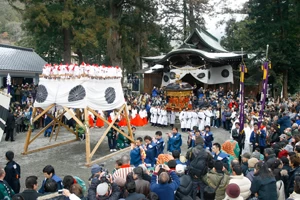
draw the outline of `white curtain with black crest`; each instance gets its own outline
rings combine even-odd
[[[39,85],[37,90],[36,99],[34,105],[36,107],[46,108],[50,105],[54,103],[60,106],[65,106],[71,108],[82,108],[89,107],[95,110],[108,110],[117,109],[121,107],[125,102],[122,88],[120,79],[107,79],[103,80],[91,79],[64,79],[60,80],[48,79],[40,78]]]

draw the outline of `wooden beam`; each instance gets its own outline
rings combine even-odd
[[[53,114],[47,113],[47,117],[48,115],[51,119],[52,117],[52,120],[60,124],[64,127],[69,131],[75,135],[76,135],[76,131],[75,133],[74,130],[71,129],[66,125],[61,122],[52,115]],[[61,114],[63,115],[66,111],[65,111]]]
[[[116,152],[111,153],[98,159],[94,160],[89,163],[84,164],[88,167],[89,167],[94,164],[98,163],[103,160],[108,159],[117,155],[120,153],[127,152],[129,150],[130,150],[131,147],[127,147],[127,148],[122,149]]]
[[[90,155],[90,158],[92,158],[92,157],[95,153],[104,139],[107,134],[115,122],[117,120],[120,113],[123,109],[125,107],[125,103],[121,108],[116,115],[115,119],[112,119],[112,121],[109,125],[105,131],[102,136],[97,143]]]
[[[28,151],[28,147],[30,143],[30,141],[32,130],[30,125],[29,128],[29,129],[27,133],[26,138],[24,145],[24,150],[23,154],[26,154]],[[33,116],[37,113],[36,112],[37,108],[33,107],[32,117]]]
[[[23,153],[24,155],[32,153],[37,152],[48,149],[63,145],[68,144],[79,140],[75,139],[74,139],[72,140],[66,141],[59,143],[51,145],[46,146],[36,149],[28,151]]]
[[[90,134],[89,127],[87,125],[85,126],[86,128],[85,136],[86,148],[86,163],[90,164],[91,162],[91,156],[92,158],[91,154],[90,139]],[[89,124],[88,123],[89,120],[88,115],[88,109],[86,108],[85,107],[84,112],[85,124]]]
[[[58,130],[55,137],[55,141],[56,141],[60,131],[61,124],[59,124]],[[60,117],[60,122],[62,122],[63,116],[63,114],[61,118]],[[77,136],[76,139],[78,140]]]
[[[79,120],[76,116],[71,110],[64,106],[63,107],[67,112],[68,113],[72,116],[72,117],[80,126],[84,126],[84,124],[80,121],[82,120]]]
[[[54,104],[52,104],[49,106],[38,115],[35,117],[34,116],[34,115],[31,116],[35,118],[31,121],[34,122],[39,119],[39,118],[45,114],[52,108],[56,105]]]
[[[30,144],[36,139],[47,129],[55,122],[53,121],[51,122],[36,134],[29,142],[29,144]]]
[[[134,138],[133,135],[130,121],[129,116],[128,109],[127,111],[127,106],[126,103],[124,109],[125,115],[126,123],[128,130],[129,133],[131,138],[132,138],[131,141],[134,142]]]
[[[130,141],[134,142],[134,141],[133,137],[127,136],[129,135],[125,133],[115,126],[114,125],[113,123],[112,128],[113,128],[120,133],[125,137],[129,139]],[[88,109],[89,111],[93,113],[96,117],[98,117],[102,120],[109,125],[110,125],[110,122],[109,122],[98,113],[93,110],[89,108]]]

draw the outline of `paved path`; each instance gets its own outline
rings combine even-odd
[[[16,135],[15,142],[8,142],[4,141],[0,142],[0,165],[4,167],[6,163],[5,156],[5,151],[11,150],[15,152],[15,161],[21,165],[21,192],[24,188],[26,176],[34,175],[38,176],[38,181],[40,184],[43,178],[42,170],[46,165],[50,164],[54,166],[56,174],[61,177],[68,175],[75,175],[80,177],[87,182],[89,177],[91,176],[90,169],[84,165],[85,163],[85,141],[80,141],[31,154],[27,155],[22,155],[26,133],[20,133]],[[165,133],[170,132],[170,128],[159,128],[148,126],[137,128],[136,135],[143,137],[146,135],[154,136],[157,130],[161,130],[163,133],[165,141],[166,141]],[[225,140],[229,138],[229,133],[221,128],[211,128],[215,138],[214,142],[218,142],[222,144]],[[91,130],[91,147],[92,149],[104,131],[104,128],[100,129],[95,128]],[[29,150],[35,148],[44,146],[49,144],[49,138],[45,138],[42,135],[29,146]],[[99,158],[110,153],[108,149],[107,140],[105,139],[93,158]],[[113,169],[115,161],[125,153],[130,153],[128,152],[121,153],[111,158],[104,161],[105,167],[110,171]],[[58,142],[73,139],[74,135],[68,132],[63,128],[59,134],[58,138]],[[187,148],[186,142],[187,140],[187,133],[182,133],[183,139],[182,153],[185,155]],[[51,144],[55,143],[53,140]]]

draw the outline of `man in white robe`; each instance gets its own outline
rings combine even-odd
[[[168,121],[167,110],[164,108],[161,109],[162,121],[162,125],[163,127],[167,127],[168,123]]]
[[[188,131],[192,130],[190,128],[191,126],[192,114],[190,110],[189,111],[187,107],[186,112],[186,124],[185,129]]]
[[[186,115],[185,117],[186,113],[185,110],[182,110],[180,113],[179,118],[181,126],[182,133],[183,132],[185,132],[186,122]]]
[[[173,107],[172,110],[170,112],[170,122],[169,120],[170,125],[172,128],[173,129],[175,123],[176,115]]]
[[[195,110],[192,110],[191,113],[191,124],[190,129],[193,130],[195,125],[197,128],[198,126],[198,115]]]
[[[205,117],[205,126],[210,126],[211,125],[211,121],[212,111],[210,106],[209,108],[208,108],[204,111]]]
[[[201,108],[198,113],[199,125],[198,126],[200,131],[203,131],[204,129],[205,119],[205,115],[203,109]]]

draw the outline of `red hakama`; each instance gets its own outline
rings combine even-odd
[[[97,117],[96,124],[97,127],[104,127],[104,123],[101,119]]]
[[[94,120],[90,114],[89,116],[89,127],[92,128],[94,127]]]

